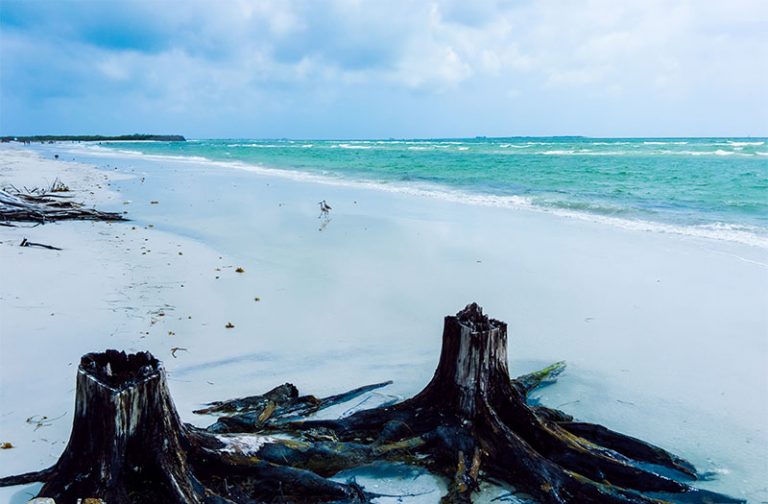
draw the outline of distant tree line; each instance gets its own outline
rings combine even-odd
[[[129,135],[110,136],[94,135],[47,135],[25,136],[6,136],[0,137],[0,141],[5,142],[15,141],[24,143],[39,142],[74,141],[92,142],[105,141],[186,141],[185,137],[181,135],[164,135],[142,134],[133,134]]]

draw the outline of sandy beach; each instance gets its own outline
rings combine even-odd
[[[476,300],[488,314],[509,324],[510,372],[519,375],[563,359],[569,366],[556,385],[539,392],[543,403],[647,440],[687,458],[714,478],[696,486],[760,502],[768,500],[768,374],[768,250],[759,246],[666,233],[641,231],[521,209],[496,208],[219,166],[205,161],[142,156],[65,144],[32,146],[0,145],[0,186],[47,187],[57,178],[70,187],[75,198],[104,210],[124,212],[129,221],[117,223],[65,222],[34,227],[0,227],[0,442],[12,443],[13,449],[0,450],[0,474],[5,475],[51,466],[65,446],[71,426],[76,368],[81,354],[111,348],[129,351],[148,350],[165,363],[173,398],[183,420],[204,426],[214,419],[191,414],[203,402],[264,392],[275,385],[291,381],[302,391],[323,396],[368,383],[394,379],[391,386],[327,414],[338,414],[415,394],[431,377],[438,359],[443,317]],[[393,474],[361,468],[357,480],[384,493],[421,493],[402,502],[437,502],[446,484],[426,474],[411,475],[407,486]],[[0,501],[18,504],[33,496],[39,485],[0,489]],[[61,247],[62,251],[18,247],[22,239]],[[478,502],[488,501],[506,491],[488,487]],[[321,220],[318,201],[330,203],[329,221]]]

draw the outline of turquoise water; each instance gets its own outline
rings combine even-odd
[[[111,143],[103,146],[155,155],[192,157],[231,163],[233,167],[286,170],[293,175],[307,174],[342,183],[359,182],[430,196],[444,196],[473,203],[531,207],[567,214],[646,226],[657,224],[696,231],[704,235],[716,234],[746,242],[764,242],[768,237],[768,138],[676,138],[600,139],[576,137],[541,138],[537,137],[415,140],[260,140],[238,139],[195,140],[185,142]]]

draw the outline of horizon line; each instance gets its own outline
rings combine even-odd
[[[557,139],[607,139],[614,140],[653,139],[759,139],[768,140],[768,135],[721,135],[687,136],[676,135],[670,136],[659,135],[641,136],[600,136],[569,134],[547,135],[500,135],[451,136],[373,137],[305,137],[269,136],[258,137],[240,136],[195,136],[189,137],[180,133],[167,134],[147,133],[109,134],[36,134],[26,135],[0,134],[0,138],[7,139],[50,137],[105,137],[105,141],[129,142],[132,140],[108,140],[114,137],[141,136],[154,136],[161,137],[180,136],[188,140],[240,140],[283,141],[405,141],[456,140],[486,140],[509,139],[540,139],[544,138]],[[161,140],[139,140],[143,141],[163,141]],[[77,140],[57,140],[61,141],[79,141]]]

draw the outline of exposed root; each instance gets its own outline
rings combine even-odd
[[[695,468],[691,463],[660,448],[635,438],[615,432],[603,426],[595,424],[580,422],[565,421],[558,423],[560,427],[586,440],[614,451],[628,458],[673,469],[686,475],[693,479],[697,479],[697,473]]]
[[[272,425],[305,417],[332,406],[349,401],[364,394],[391,384],[390,381],[355,388],[344,393],[322,398],[318,398],[312,395],[300,396],[295,386],[289,383],[277,387],[264,394],[220,402],[209,403],[207,408],[194,411],[199,414],[224,413],[236,413],[235,415],[220,417],[218,421],[207,429],[212,432],[251,432],[259,430],[268,424]]]
[[[32,472],[1,478],[0,479],[0,487],[2,487],[18,485],[34,483],[44,481],[50,477],[54,468],[49,468],[39,471]]]

